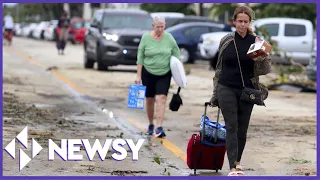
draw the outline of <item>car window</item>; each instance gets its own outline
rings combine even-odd
[[[194,40],[197,41],[198,41],[201,35],[205,33],[208,33],[209,31],[209,27],[205,26],[194,26],[192,27],[191,27],[185,30],[184,32],[185,36],[189,37]]]
[[[152,21],[153,21],[150,15],[132,14],[106,14],[103,19],[102,23],[102,27],[105,29],[110,29],[108,28],[117,29],[129,28],[146,29],[152,29]]]
[[[102,13],[101,12],[97,12],[97,14],[96,12],[91,21],[91,23],[98,24],[96,23],[101,23],[102,17]]]
[[[84,21],[84,27],[86,28],[90,27],[90,22],[86,21],[85,23]]]
[[[181,23],[194,22],[204,22],[202,21],[190,19],[183,18],[185,19],[182,19],[178,22]]]
[[[73,26],[73,27],[77,29],[80,28],[84,27],[84,22],[80,21],[76,22],[75,22]]]
[[[209,30],[211,32],[218,32],[223,31],[223,28],[217,27],[210,27]]]
[[[304,25],[292,24],[285,24],[285,36],[305,36],[306,34],[306,27]]]
[[[171,33],[175,31],[180,29],[182,27],[179,25],[176,25],[166,28],[166,31]]]
[[[271,24],[265,24],[259,27],[259,28],[264,29],[262,28],[266,28],[267,31],[269,36],[278,36],[279,30],[279,24],[277,23],[273,23]]]
[[[165,19],[166,23],[166,27],[168,28],[173,26],[179,23],[180,22],[178,22],[180,18],[167,18]]]
[[[191,22],[212,22],[208,19],[202,19],[198,18],[200,19],[194,18],[185,18],[181,19],[182,22],[180,23]]]

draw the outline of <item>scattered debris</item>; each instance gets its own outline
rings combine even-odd
[[[21,82],[20,78],[16,77],[9,77],[11,78],[7,77],[3,77],[3,84],[12,84],[19,85],[23,85],[22,80]]]
[[[291,157],[288,162],[290,164],[302,164],[311,163],[311,161],[302,159],[298,159],[294,158]]]
[[[160,165],[160,160],[159,155],[158,157],[157,155],[153,158],[156,163]]]
[[[145,171],[138,171],[124,170],[115,170],[111,172],[111,175],[122,176],[128,175],[141,174],[145,174],[149,172]]]
[[[58,70],[58,67],[54,66],[51,66],[47,68],[46,71],[49,71]]]

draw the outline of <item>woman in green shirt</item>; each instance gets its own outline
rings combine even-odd
[[[154,131],[154,126],[153,122],[154,114],[154,106],[156,102],[157,127],[155,131],[155,136],[161,138],[166,136],[164,131],[162,127],[163,122],[168,91],[170,86],[171,78],[170,61],[170,57],[173,56],[180,58],[180,51],[178,46],[175,40],[171,34],[164,31],[165,27],[165,17],[154,17],[152,26],[153,30],[144,34],[141,39],[141,41],[138,49],[137,62],[137,77],[135,83],[138,84],[142,83],[146,88],[146,106],[147,114],[149,121],[149,125],[147,134],[152,135]]]

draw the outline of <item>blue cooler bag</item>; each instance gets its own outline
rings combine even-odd
[[[127,107],[130,108],[140,109],[144,109],[144,102],[145,98],[146,86],[141,85],[137,84],[130,84],[128,96],[128,102]]]
[[[200,128],[200,130],[202,130],[204,119],[205,116],[205,131],[204,138],[210,141],[212,140],[213,141],[215,137],[216,133],[217,129],[218,131],[218,132],[217,136],[218,140],[226,141],[226,130],[225,125],[218,123],[218,129],[217,126],[217,122],[215,122],[211,120],[206,116],[203,115],[201,119]]]

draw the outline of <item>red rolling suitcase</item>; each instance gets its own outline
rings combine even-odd
[[[198,169],[209,170],[217,170],[215,171],[221,170],[224,162],[224,160],[226,149],[225,141],[221,140],[218,139],[217,134],[218,131],[216,131],[214,142],[209,145],[205,143],[203,134],[205,134],[205,124],[207,123],[203,123],[203,125],[202,132],[198,134],[193,134],[189,141],[187,149],[187,164],[190,169],[194,169],[194,174],[196,174],[196,170]],[[206,116],[207,106],[211,103],[207,102],[206,101],[205,106],[204,116]],[[220,110],[220,108],[218,111],[217,122],[216,124],[218,125]]]

